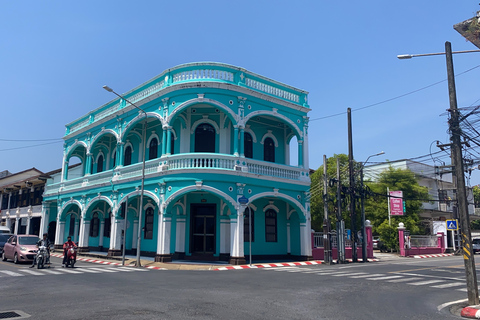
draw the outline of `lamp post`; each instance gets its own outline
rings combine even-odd
[[[396,56],[400,59],[407,59],[414,57],[446,54],[446,59],[448,83],[450,108],[451,118],[449,122],[449,128],[451,132],[451,152],[452,164],[454,168],[455,180],[457,192],[457,199],[458,209],[462,239],[463,253],[467,287],[468,301],[470,305],[479,305],[477,281],[474,255],[470,248],[472,248],[470,227],[468,212],[463,163],[461,140],[461,133],[458,108],[457,103],[452,54],[459,53],[480,52],[480,50],[473,50],[452,52],[451,47],[451,43],[447,41],[445,44],[445,52],[443,53],[408,55],[402,55]]]
[[[364,174],[363,176],[364,170],[363,172],[364,168],[365,165],[371,157],[377,156],[385,154],[385,153],[386,152],[382,151],[381,152],[369,156],[362,164],[360,173],[361,175],[361,208],[362,230],[362,259],[363,263],[368,261],[367,256],[367,246],[365,219],[365,214],[364,201],[365,197],[364,184]]]
[[[140,256],[140,252],[142,229],[142,212],[144,192],[145,170],[146,145],[146,134],[148,117],[146,112],[142,109],[121,95],[117,93],[112,89],[104,84],[103,88],[107,91],[112,93],[129,103],[144,114],[145,118],[144,120],[142,137],[143,141],[143,150],[142,169],[141,190],[139,206],[138,210],[139,214],[138,223],[137,247],[136,258],[136,266],[141,268]],[[125,237],[126,235],[126,229],[125,231]]]

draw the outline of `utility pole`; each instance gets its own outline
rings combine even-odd
[[[461,230],[461,237],[462,243],[467,286],[468,302],[471,305],[479,305],[478,290],[474,255],[472,248],[470,226],[467,203],[463,162],[461,140],[461,133],[457,103],[453,64],[451,43],[447,41],[445,46],[450,107],[449,111],[451,115],[449,123],[452,144],[451,149],[456,183],[457,193],[458,213]]]
[[[347,108],[348,122],[348,135],[349,157],[349,182],[350,204],[351,226],[351,233],[352,255],[352,262],[357,262],[357,254],[356,231],[356,223],[355,200],[355,183],[354,174],[353,153],[352,130],[351,112],[351,108]]]
[[[345,263],[345,226],[344,221],[342,217],[342,212],[341,207],[342,209],[341,191],[340,168],[340,164],[338,156],[337,158],[337,215],[337,247],[338,263],[342,264]]]
[[[328,184],[327,167],[327,163],[326,154],[323,157],[323,169],[324,179],[323,192],[324,210],[323,233],[324,255],[324,263],[330,265],[332,262],[331,246],[330,239],[330,222],[328,218],[328,195],[327,190]]]

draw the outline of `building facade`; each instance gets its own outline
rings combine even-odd
[[[0,173],[0,214],[1,224],[10,228],[11,234],[30,234],[39,235],[41,227],[42,205],[44,188],[47,178],[50,176],[40,171],[35,168],[31,168],[14,174],[4,171]]]
[[[70,234],[84,251],[108,251],[108,255],[120,255],[123,244],[128,253],[140,250],[142,255],[155,256],[155,261],[170,261],[174,259],[202,259],[227,260],[234,264],[244,263],[250,246],[254,257],[310,259],[311,253],[308,153],[308,104],[306,92],[234,66],[217,63],[193,63],[174,67],[67,125],[66,129],[62,171],[47,181],[43,205],[44,231],[55,230],[55,245],[60,246]],[[297,159],[291,159],[290,153],[297,154]],[[137,248],[139,236],[141,245]]]

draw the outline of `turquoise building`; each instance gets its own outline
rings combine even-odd
[[[235,66],[208,62],[185,64],[172,68],[66,125],[62,171],[47,181],[42,210],[42,231],[55,234],[55,244],[58,248],[70,234],[83,251],[108,251],[108,255],[120,255],[124,242],[126,251],[132,254],[138,250],[144,255],[154,256],[156,261],[168,262],[174,259],[226,260],[233,264],[243,264],[251,248],[254,259],[310,259],[312,254],[309,193],[310,183],[308,159],[308,93]],[[141,245],[137,248],[138,235]]]

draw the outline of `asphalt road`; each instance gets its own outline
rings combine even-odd
[[[425,259],[398,259],[390,261],[341,265],[327,265],[219,271],[186,271],[138,269],[79,262],[74,270],[61,268],[61,259],[53,258],[52,268],[44,270],[29,269],[27,265],[15,265],[10,262],[0,262],[0,313],[10,310],[18,310],[30,315],[32,319],[241,319],[454,319],[459,317],[452,314],[447,306],[438,311],[440,305],[467,298],[462,257],[446,257]]]

